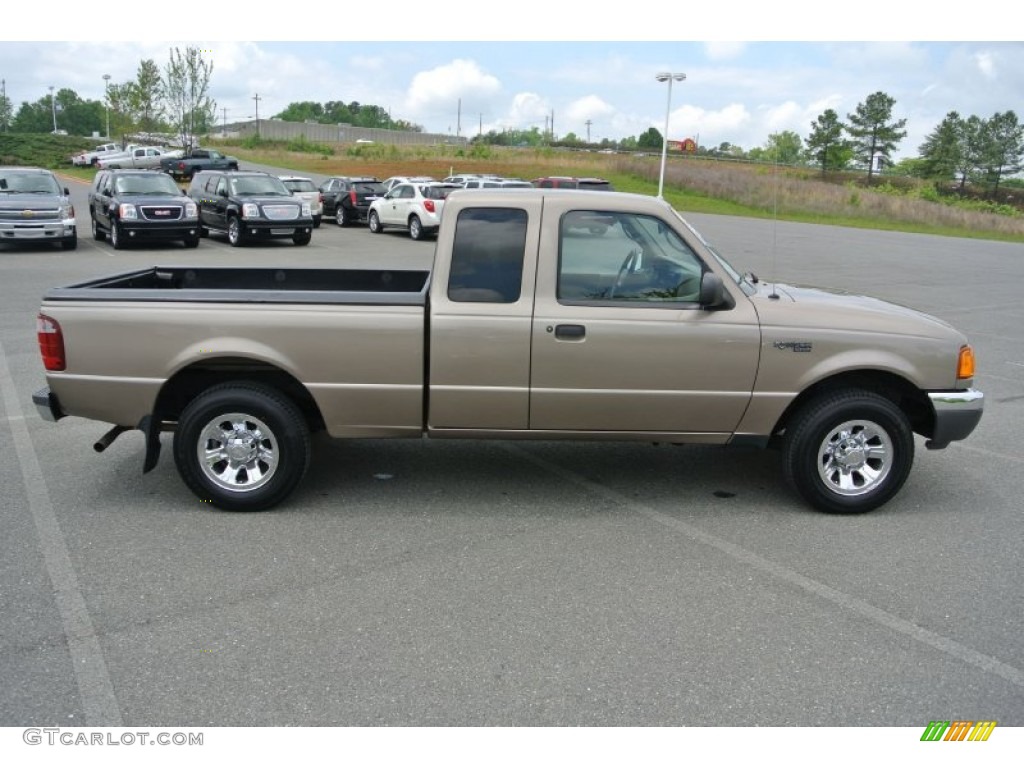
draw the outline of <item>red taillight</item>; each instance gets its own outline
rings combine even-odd
[[[353,188],[349,193],[350,200],[352,205],[355,206],[357,205],[357,196],[356,192]]]
[[[179,170],[184,170],[185,168],[186,167],[184,162],[179,162]]]
[[[424,207],[427,211],[431,213],[435,213],[435,204],[433,200],[428,199],[424,201]]]
[[[66,363],[63,335],[59,324],[55,319],[40,313],[37,317],[37,337],[44,366],[47,371],[65,371]]]

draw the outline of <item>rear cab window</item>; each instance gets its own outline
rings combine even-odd
[[[459,212],[453,246],[448,287],[448,299],[454,302],[515,303],[521,296],[528,218],[526,210],[516,208],[489,208],[464,208]]]

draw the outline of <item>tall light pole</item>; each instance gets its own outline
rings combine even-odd
[[[663,143],[658,194],[658,198],[663,200],[663,191],[667,154],[667,138],[669,130],[669,120],[671,108],[672,81],[684,81],[686,77],[685,73],[681,73],[661,72],[656,75],[657,82],[668,82],[668,91],[666,112],[665,127],[663,138]]]
[[[105,88],[104,93],[105,97],[106,127],[106,136],[109,140],[110,136],[109,105],[109,82],[112,76],[108,74],[103,74],[103,78],[105,82]]]
[[[54,87],[52,85],[48,87],[50,91],[51,98],[51,102],[53,121],[53,133],[56,134],[57,132],[56,111],[56,107],[54,95]]]

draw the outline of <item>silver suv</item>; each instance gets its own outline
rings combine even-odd
[[[5,167],[0,169],[0,243],[59,242],[65,251],[77,248],[77,234],[74,210],[68,189],[61,186],[56,177],[51,171],[39,168]]]

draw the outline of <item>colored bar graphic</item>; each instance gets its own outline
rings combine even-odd
[[[920,740],[923,741],[937,741],[941,740],[943,735],[950,725],[950,721],[931,721],[925,730]]]
[[[971,741],[987,741],[992,732],[997,725],[997,721],[979,721],[976,725],[971,733],[967,738]]]
[[[943,740],[946,741],[963,741],[966,737],[970,728],[974,725],[973,721],[953,721],[949,730]]]

